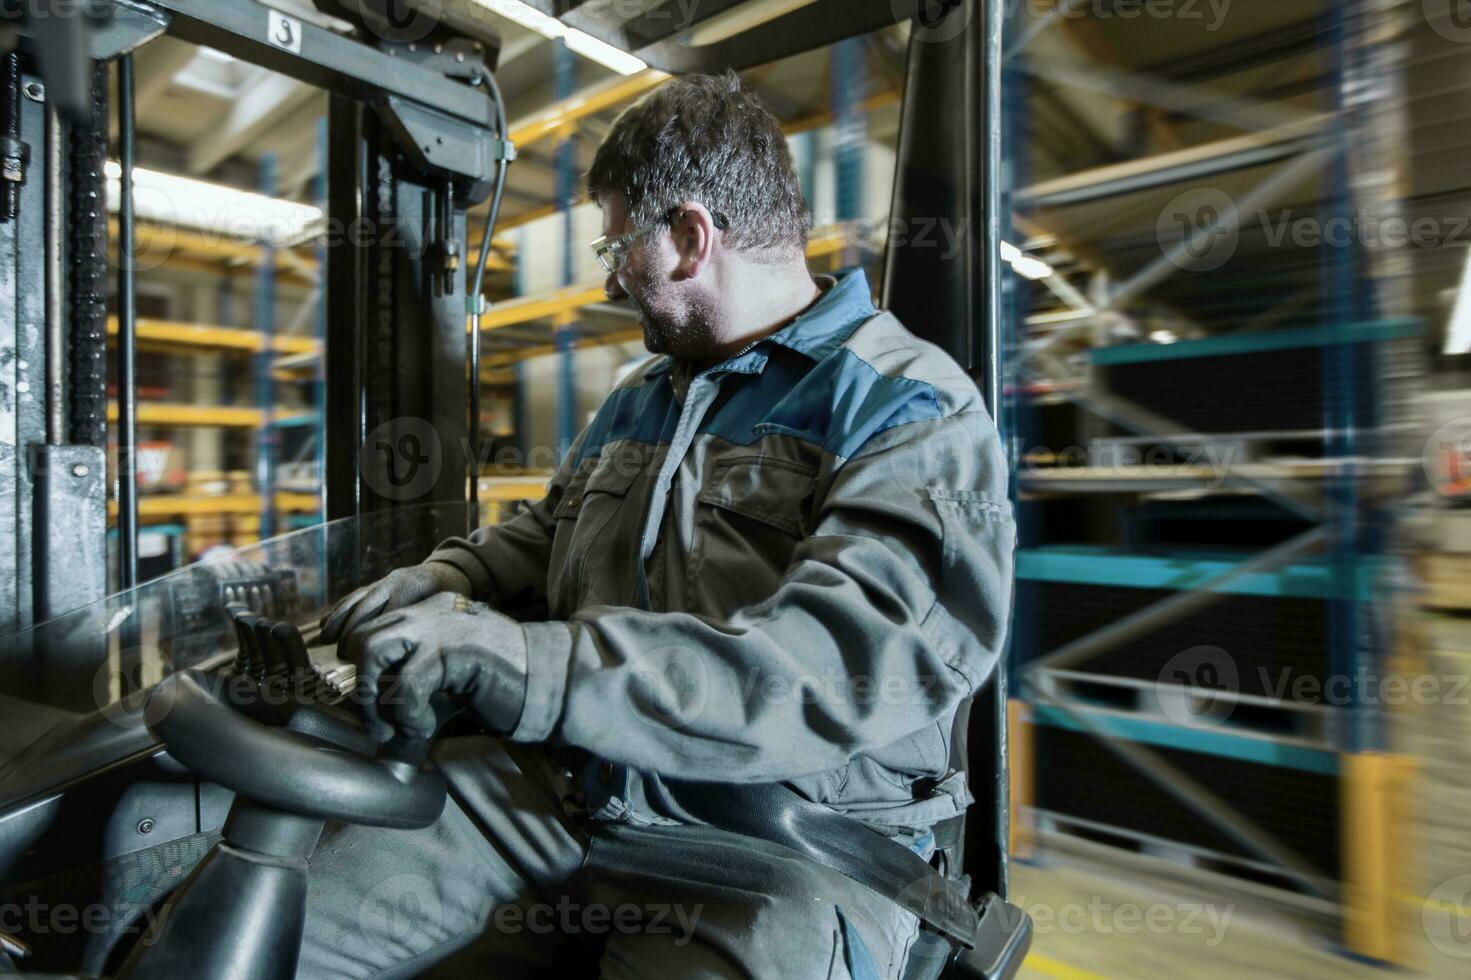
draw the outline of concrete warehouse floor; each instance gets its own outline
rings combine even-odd
[[[1228,899],[1214,901],[1107,873],[1106,868],[1013,864],[1012,898],[1032,915],[1035,925],[1033,948],[1019,976],[1024,980],[1149,980],[1190,977],[1202,980],[1247,977],[1311,980],[1329,976],[1349,978],[1385,977],[1386,971],[1334,952],[1323,938],[1284,924],[1281,916]]]

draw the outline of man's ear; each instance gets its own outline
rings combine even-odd
[[[710,261],[721,232],[717,227],[714,217],[705,206],[696,202],[685,202],[679,206],[671,229],[678,259],[676,277],[692,279],[701,275]]]

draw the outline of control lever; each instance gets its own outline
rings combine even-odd
[[[233,620],[240,652],[244,657],[237,655],[236,666],[238,672],[245,673],[259,680],[268,675],[274,674],[286,667],[286,661],[273,638],[275,623],[259,614],[243,603],[229,603],[226,608]]]
[[[237,653],[234,665],[235,673],[259,679],[264,678],[267,668],[264,652],[261,648],[253,620],[260,618],[243,603],[231,602],[226,605],[226,611],[230,615],[237,639]]]
[[[308,654],[306,645],[297,626],[287,622],[278,622],[269,628],[270,648],[274,655],[273,659],[291,673],[309,673],[313,671],[313,665]]]
[[[273,685],[288,684],[304,698],[333,702],[340,700],[346,694],[336,681],[325,674],[313,663],[300,629],[292,623],[275,621],[257,613],[243,603],[229,603],[226,607],[234,625],[238,647],[234,668],[236,674],[253,678],[257,683]]]
[[[277,673],[281,665],[271,641],[272,622],[263,616],[252,613],[247,620],[250,628],[254,634],[256,647],[259,651],[264,664],[264,671],[267,676]]]

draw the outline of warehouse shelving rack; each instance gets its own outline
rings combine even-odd
[[[1016,440],[1011,453],[1022,501],[1014,669],[1025,681],[1012,709],[1015,808],[1031,819],[1018,836],[1110,844],[1244,880],[1272,882],[1286,900],[1336,916],[1347,951],[1388,962],[1404,959],[1396,938],[1396,868],[1404,843],[1393,835],[1408,767],[1387,751],[1381,716],[1364,702],[1333,708],[1223,690],[1209,650],[1187,658],[1185,684],[1161,675],[1171,660],[1144,642],[1197,626],[1202,615],[1313,604],[1324,674],[1382,669],[1393,637],[1372,634],[1368,609],[1382,588],[1380,552],[1387,546],[1374,485],[1394,485],[1407,471],[1407,461],[1383,458],[1388,438],[1403,421],[1389,377],[1417,346],[1418,324],[1406,317],[1394,258],[1353,248],[1324,249],[1313,277],[1321,294],[1315,319],[1290,304],[1236,315],[1239,329],[1224,336],[1183,315],[1177,343],[1092,347],[1080,372],[1065,351],[1085,335],[1148,298],[1236,219],[1224,215],[1199,222],[1123,275],[1085,295],[1065,282],[1042,282],[1064,304],[1049,333],[1025,335],[1014,310],[1005,430],[1025,434],[1043,403],[1074,405],[1085,430],[1109,429],[1068,468],[1053,453],[1027,458]],[[1323,215],[1388,214],[1401,148],[1390,131],[1398,74],[1394,5],[1366,1],[1324,6],[1302,37],[1322,38],[1328,100],[1322,111],[1299,113],[1239,96],[1215,101],[1190,87],[1208,62],[1222,75],[1291,55],[1289,49],[1197,59],[1199,70],[1171,79],[1094,68],[1031,63],[1024,50],[1058,15],[1012,34],[1020,40],[1008,49],[1009,151],[1014,175],[1024,168],[1019,122],[1031,80],[1095,89],[1200,118],[1226,118],[1247,134],[1047,180],[1015,193],[1015,223],[1081,254],[1045,217],[1051,209],[1095,205],[1153,191],[1183,191],[1204,181],[1267,166],[1274,169],[1234,199],[1241,216],[1311,179],[1320,181]],[[1268,454],[1223,467],[1168,458],[1168,452],[1231,439],[1227,433],[1199,433],[1107,388],[1109,368],[1154,359],[1226,366],[1242,354],[1317,351],[1323,396],[1321,423],[1307,432],[1237,434],[1239,451],[1289,435],[1318,440],[1318,458],[1287,461]],[[1044,543],[1040,522],[1045,501],[1199,495],[1204,488],[1224,496],[1268,500],[1283,512],[1288,535],[1247,557],[1157,547],[1148,551]],[[1045,626],[1092,594],[1113,608],[1044,646]],[[1108,448],[1159,447],[1167,463],[1118,466]],[[1067,809],[1069,779],[1104,803],[1105,820]],[[1132,653],[1137,666],[1155,655],[1153,676],[1120,672]],[[1339,815],[1329,826],[1304,828],[1312,812]],[[1255,780],[1251,794],[1234,789],[1226,773]],[[1218,274],[1249,294],[1227,264]],[[1114,670],[1089,672],[1104,657]]]

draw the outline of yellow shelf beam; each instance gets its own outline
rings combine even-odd
[[[161,347],[210,351],[233,351],[259,353],[264,349],[263,335],[256,331],[204,324],[146,318],[139,318],[137,325],[137,337],[140,343],[156,345]],[[277,335],[272,337],[271,350],[284,354],[314,353],[320,350],[320,343],[314,338],[298,336]],[[117,316],[109,316],[107,329],[109,337],[115,337],[119,329]]]
[[[825,259],[841,254],[849,243],[846,229],[840,226],[833,226],[815,230],[810,236],[807,251],[808,260]]]
[[[141,426],[180,427],[257,428],[262,424],[263,413],[257,408],[234,406],[214,406],[161,402],[139,402],[137,406],[137,424]],[[301,409],[277,408],[275,416],[278,420],[301,414]],[[108,422],[116,422],[118,415],[117,402],[109,402],[107,416]]]
[[[137,423],[141,426],[153,425],[160,426],[243,428],[259,428],[262,422],[262,413],[258,409],[228,406],[205,406],[184,404],[140,402],[137,407]],[[108,403],[108,422],[117,421],[117,403]]]
[[[549,472],[543,473],[531,473],[515,476],[482,476],[479,480],[479,500],[481,504],[510,502],[522,500],[540,500],[545,496],[548,483],[553,474]]]
[[[579,120],[632,100],[663,84],[670,76],[658,70],[648,69],[631,76],[616,78],[573,95],[511,125],[511,138],[518,148],[523,148],[544,139],[560,135],[567,135]]]
[[[254,494],[230,495],[142,495],[138,501],[139,516],[143,519],[210,515],[257,514],[261,508],[261,497]],[[276,494],[276,510],[283,512],[313,512],[318,509],[319,499],[311,494],[281,492]],[[108,505],[109,517],[117,517],[118,504],[111,500]]]
[[[496,304],[482,319],[482,330],[492,330],[555,317],[560,314],[569,313],[593,304],[608,301],[603,285],[599,284],[567,287],[550,294],[517,298]]]
[[[319,347],[310,350],[284,355],[276,359],[271,369],[273,379],[288,383],[310,381],[316,378],[322,359],[322,351]]]

